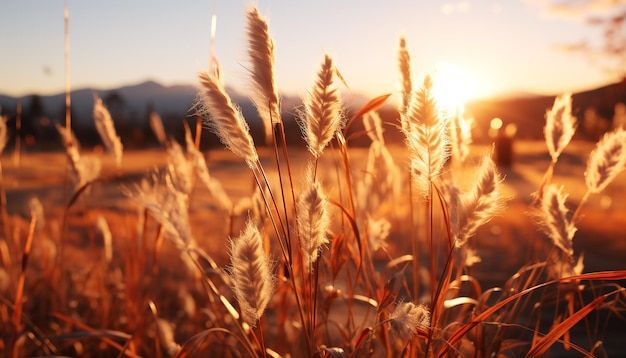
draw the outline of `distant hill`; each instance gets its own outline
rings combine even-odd
[[[151,80],[141,83],[107,90],[88,88],[72,91],[72,122],[79,139],[87,144],[99,142],[92,118],[93,98],[94,94],[102,98],[112,115],[127,147],[155,143],[147,123],[149,111],[153,110],[160,114],[170,135],[180,138],[182,134],[182,120],[193,121],[193,105],[197,90],[193,85],[164,86]],[[519,92],[507,94],[498,98],[475,101],[467,104],[466,108],[475,118],[474,136],[476,141],[489,140],[486,136],[490,120],[498,116],[505,124],[513,123],[518,127],[518,138],[535,139],[542,137],[546,111],[553,103],[555,96],[537,96]],[[60,144],[53,123],[64,123],[64,93],[46,96],[32,95],[17,98],[0,94],[0,105],[3,114],[9,115],[9,126],[14,125],[16,102],[21,99],[23,109],[22,136],[33,136],[33,142],[40,143],[49,141]],[[610,127],[616,102],[626,103],[626,81],[573,94],[573,109],[579,121],[578,135],[585,138],[594,139]],[[282,95],[281,100],[288,141],[292,143],[301,143],[301,134],[295,118],[297,112],[296,107],[301,106],[301,99],[294,96]],[[252,134],[256,141],[261,141],[263,130],[256,109],[248,97],[230,89],[226,89],[234,102],[239,105],[246,119],[250,124]],[[390,142],[402,140],[402,134],[397,130],[398,114],[392,105],[388,104],[379,110],[386,125],[385,135]],[[357,110],[370,99],[355,93],[345,100],[348,114]],[[366,145],[370,142],[364,136],[353,136],[350,145]],[[208,134],[203,141],[205,146],[220,145],[215,137]],[[361,121],[356,121],[351,129],[352,134],[362,131]]]
[[[555,96],[525,96],[517,98],[491,99],[471,102],[467,104],[467,108],[473,115],[476,122],[478,135],[486,133],[490,120],[497,117],[502,119],[505,125],[511,123],[517,126],[517,137],[521,138],[532,139],[542,138],[546,111],[551,108],[554,102]],[[577,135],[581,138],[596,140],[602,133],[611,128],[616,103],[626,103],[626,82],[620,82],[598,88],[573,94],[572,99],[572,110],[578,121]]]

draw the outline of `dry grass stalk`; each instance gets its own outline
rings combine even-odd
[[[252,221],[248,221],[245,228],[241,233],[239,237],[232,240],[230,252],[232,273],[231,276],[234,292],[240,306],[242,318],[244,322],[251,326],[256,326],[257,321],[259,320],[271,298],[274,286],[274,279],[271,273],[271,264],[269,259],[265,254],[262,243],[262,235]]]
[[[194,169],[182,148],[173,138],[167,142],[167,150],[169,162],[169,171],[171,175],[172,183],[177,191],[189,195],[193,189],[193,179]]]
[[[404,37],[401,37],[398,53],[398,62],[401,79],[401,92],[402,100],[400,109],[400,113],[405,114],[407,113],[413,90],[412,85],[410,59],[410,55],[406,46],[406,41]],[[401,122],[403,130],[406,130],[406,121],[402,120]],[[401,119],[406,118],[405,116],[401,116]]]
[[[319,183],[314,181],[311,167],[308,172],[306,186],[300,195],[297,202],[297,210],[298,214],[297,223],[301,245],[303,252],[303,263],[305,272],[311,272],[313,264],[318,258],[321,247],[329,242],[327,237],[330,221],[326,196],[323,192]]]
[[[191,156],[191,161],[196,174],[207,188],[212,196],[225,211],[231,212],[233,208],[232,202],[223,188],[220,182],[209,174],[209,170],[205,159],[201,152],[196,147],[191,135],[191,132],[187,126],[185,126],[185,138],[187,154]]]
[[[201,73],[199,76],[201,87],[199,97],[200,101],[198,104],[200,114],[211,116],[206,123],[213,132],[219,137],[223,144],[235,154],[243,159],[250,168],[254,169],[258,160],[258,155],[251,136],[249,132],[249,128],[241,113],[233,104],[230,98],[225,91],[222,84],[219,79],[206,73]]]
[[[411,154],[411,168],[414,173],[414,181],[425,196],[429,196],[430,186],[439,176],[444,164],[449,156],[448,147],[448,137],[446,133],[446,121],[441,116],[435,99],[432,93],[432,79],[427,76],[421,89],[414,94],[407,112],[402,120],[408,122],[404,131]]]
[[[334,136],[335,132],[341,127],[342,121],[339,94],[333,80],[335,72],[332,59],[329,55],[325,55],[325,58],[317,75],[317,79],[312,90],[304,99],[304,111],[302,120],[304,135],[308,145],[309,150],[317,159],[322,154],[323,150]]]
[[[567,93],[557,96],[552,108],[546,112],[546,124],[544,128],[544,133],[548,149],[554,163],[568,144],[575,133],[576,128],[576,119],[571,112],[572,103],[571,94]]]
[[[485,155],[478,169],[477,177],[470,191],[464,194],[461,194],[457,201],[453,199],[451,201],[453,208],[451,208],[451,225],[456,247],[461,247],[465,245],[468,239],[476,233],[476,230],[490,220],[501,208],[504,201],[502,197],[500,187],[502,180],[491,157]]]
[[[150,127],[156,138],[160,144],[165,145],[167,140],[162,120],[158,113],[151,111],[149,117],[149,123]]]
[[[123,150],[123,146],[120,137],[117,135],[112,117],[100,98],[94,95],[94,103],[93,114],[95,125],[106,148],[115,158],[116,165],[119,169],[121,165]]]
[[[251,72],[254,90],[252,95],[252,99],[263,121],[266,135],[266,143],[270,143],[273,137],[273,132],[274,124],[281,122],[278,91],[275,84],[274,61],[274,45],[269,32],[269,28],[267,22],[260,14],[256,7],[251,7],[247,14],[248,52],[252,66]]]
[[[622,129],[618,129],[604,135],[604,136],[598,143],[595,150],[591,154],[587,162],[587,168],[585,172],[586,183],[588,190],[592,193],[599,193],[621,172],[626,168],[626,131]]]
[[[430,314],[427,307],[423,305],[416,305],[411,302],[399,302],[389,317],[389,322],[393,331],[400,337],[403,339],[410,339],[417,333],[418,329],[428,329],[430,324]]]

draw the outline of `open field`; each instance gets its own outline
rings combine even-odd
[[[134,303],[155,302],[160,316],[177,323],[175,338],[178,343],[203,329],[201,322],[213,316],[202,306],[209,304],[202,288],[180,259],[177,248],[166,240],[159,242],[159,226],[137,203],[124,193],[136,187],[142,179],[167,166],[167,156],[164,149],[125,152],[121,169],[117,169],[109,156],[95,153],[102,161],[102,180],[93,184],[68,207],[71,188],[67,186],[66,161],[64,153],[24,153],[17,167],[10,156],[2,156],[5,186],[13,241],[3,246],[3,263],[17,263],[28,229],[30,217],[29,200],[36,196],[43,205],[45,221],[35,232],[32,251],[26,276],[24,316],[45,332],[72,318],[96,329],[111,329],[133,334],[128,329],[147,326],[135,322],[148,313],[132,312]],[[469,268],[468,272],[480,282],[483,289],[503,285],[520,267],[544,260],[553,245],[534,225],[527,212],[549,162],[544,142],[515,142],[515,159],[512,168],[500,168],[504,178],[504,195],[511,198],[502,212],[480,229],[472,240],[482,261]],[[573,243],[576,254],[584,252],[585,272],[626,269],[626,173],[622,173],[601,195],[592,196],[582,209],[583,218]],[[190,229],[199,246],[222,268],[228,267],[228,235],[236,236],[242,228],[247,214],[235,215],[232,225],[204,186],[196,184],[189,200]],[[229,151],[216,150],[205,153],[210,174],[219,180],[234,204],[252,195],[255,183],[249,168]],[[555,169],[553,182],[564,186],[569,195],[568,205],[573,209],[585,192],[584,174],[586,157],[595,145],[587,142],[573,142],[565,151]],[[388,242],[389,258],[411,253],[411,236],[422,230],[406,223],[409,200],[406,192],[394,204],[393,210],[383,209],[392,224]],[[333,184],[340,166],[339,154],[329,148],[319,165],[329,197],[341,202],[342,191]],[[450,169],[462,187],[473,180],[474,163],[492,148],[485,146],[474,146],[465,169]],[[290,148],[289,154],[296,186],[301,182],[310,154],[305,150]],[[104,244],[95,227],[99,214],[107,220],[112,234],[113,257],[109,263],[104,258]],[[368,149],[352,149],[349,153],[352,174],[356,179],[365,174]],[[260,147],[259,154],[272,184],[279,182],[272,162],[273,151]],[[613,320],[606,335],[607,343],[626,332],[626,322]],[[405,147],[389,145],[389,149],[398,165],[404,168],[408,161]],[[13,300],[15,282],[9,282],[3,292],[5,302]],[[62,336],[50,339],[64,351],[81,349],[68,347]],[[384,266],[385,255],[375,255],[374,260]],[[332,221],[340,221],[341,213],[334,209]],[[423,252],[420,260],[427,264],[428,254]],[[79,291],[83,297],[66,297]],[[10,333],[6,328],[2,333],[6,340]],[[145,267],[132,267],[134,260]],[[54,270],[55,265],[62,265],[62,271]],[[277,250],[273,257],[281,257]],[[115,307],[126,302],[126,307]],[[606,346],[608,352],[615,346]]]

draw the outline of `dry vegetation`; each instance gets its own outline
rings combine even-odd
[[[344,118],[338,88],[341,79],[330,56],[326,55],[301,111],[300,122],[308,148],[287,148],[273,74],[273,45],[266,22],[254,8],[248,13],[250,50],[256,104],[266,127],[266,147],[254,145],[245,120],[225,92],[217,67],[201,74],[197,110],[230,151],[199,152],[192,132],[187,127],[184,145],[166,137],[157,115],[151,116],[151,125],[165,149],[124,153],[107,109],[97,100],[93,116],[111,157],[87,156],[69,130],[58,127],[67,153],[26,155],[19,165],[2,157],[2,230],[0,244],[0,348],[8,356],[40,355],[139,356],[268,356],[371,357],[422,356],[542,356],[547,352],[599,357],[619,348],[603,344],[605,337],[624,332],[625,289],[620,285],[626,277],[618,253],[587,265],[583,253],[605,244],[622,251],[614,236],[626,222],[624,202],[607,203],[608,197],[625,190],[626,132],[620,129],[606,135],[589,155],[590,145],[570,142],[575,129],[569,96],[560,97],[546,116],[546,143],[525,143],[514,169],[498,170],[490,155],[491,147],[471,146],[470,119],[445,115],[432,95],[430,77],[417,86],[411,82],[408,50],[402,38],[398,58],[403,82],[399,126],[406,137],[406,146],[386,145],[382,124],[375,111],[388,96],[377,97],[351,118]],[[362,120],[371,145],[368,149],[350,149],[344,134],[354,120]],[[561,163],[563,157],[580,159],[581,163]],[[6,141],[6,130],[0,130],[2,150]]]

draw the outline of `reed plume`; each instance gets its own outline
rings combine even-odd
[[[165,145],[167,140],[162,120],[158,113],[151,111],[149,117],[149,124],[153,133],[160,144]]]
[[[406,41],[404,37],[401,36],[398,53],[398,62],[401,79],[400,81],[401,85],[401,101],[400,113],[405,114],[407,113],[413,89],[412,88],[411,70],[410,63],[410,55],[406,46]],[[406,131],[406,122],[402,119],[407,117],[401,116],[402,129]]]
[[[196,174],[207,188],[212,196],[220,205],[224,209],[229,212],[234,208],[232,202],[224,190],[220,182],[211,176],[205,159],[201,152],[196,148],[189,129],[188,126],[185,126],[185,138],[187,154],[191,156],[191,162]]]
[[[430,324],[430,313],[425,305],[416,305],[411,302],[399,302],[389,317],[389,322],[393,331],[402,339],[410,339],[417,333],[418,329],[428,329]]]
[[[99,176],[101,168],[101,162],[96,158],[90,158],[90,160],[83,160],[79,151],[80,145],[73,132],[58,124],[56,124],[57,130],[63,139],[64,144],[67,156],[69,160],[70,170],[72,180],[77,188],[79,188],[90,182],[94,181]]]
[[[461,195],[457,198],[450,199],[451,207],[451,224],[456,246],[458,248],[464,246],[469,238],[475,234],[477,229],[488,221],[501,209],[504,199],[502,198],[500,188],[502,180],[501,175],[497,172],[495,164],[490,156],[485,156],[482,161],[478,169],[477,178],[473,183],[473,187],[467,192],[463,194],[453,193],[452,196]]]
[[[123,146],[120,138],[117,134],[115,129],[113,120],[108,110],[104,105],[101,99],[94,94],[94,101],[93,116],[96,128],[107,150],[114,156],[118,169],[121,165],[123,150]]]
[[[100,235],[102,239],[103,243],[104,253],[105,262],[109,264],[111,263],[113,257],[112,236],[109,226],[105,218],[101,215],[99,215],[96,221],[96,230]]]
[[[304,111],[302,121],[304,136],[308,145],[309,150],[316,158],[320,157],[324,149],[340,127],[342,123],[339,94],[334,83],[333,79],[335,72],[332,59],[329,55],[325,55],[324,60],[317,75],[317,79],[312,90],[304,99]]]
[[[281,122],[279,98],[275,83],[274,62],[274,44],[269,32],[269,27],[267,22],[260,14],[256,7],[251,7],[247,14],[248,55],[249,55],[252,67],[250,71],[252,77],[253,93],[251,98],[257,109],[264,124],[266,139],[266,143],[271,143],[273,136],[273,132],[274,124]]]
[[[234,293],[239,303],[241,311],[241,315],[244,322],[251,326],[255,326],[257,322],[262,315],[271,298],[274,285],[274,279],[271,273],[271,266],[269,258],[265,254],[262,243],[263,242],[262,235],[252,221],[248,220],[245,228],[241,233],[239,237],[231,240],[230,259],[231,257],[231,276]]]
[[[182,148],[174,139],[170,139],[167,143],[167,150],[169,162],[169,171],[171,175],[172,183],[177,190],[188,195],[193,189],[193,173],[194,175],[193,167]]]
[[[380,249],[385,250],[388,246],[387,239],[390,233],[391,223],[387,219],[383,218],[375,220],[368,217],[367,220],[367,228],[368,242],[370,246],[371,251],[374,252]]]
[[[575,225],[570,218],[569,211],[566,206],[567,194],[563,192],[563,187],[553,184],[549,184],[545,189],[538,208],[531,214],[536,220],[539,227],[553,242],[558,248],[571,257],[573,254],[573,246],[572,241],[577,229]]]
[[[210,116],[209,120],[205,122],[208,126],[220,139],[225,146],[235,154],[243,159],[250,168],[254,169],[258,160],[258,155],[251,136],[249,132],[249,128],[240,111],[233,104],[230,98],[225,91],[222,84],[219,79],[206,73],[201,73],[199,76],[201,87],[199,97],[199,101],[197,104],[200,114]]]
[[[546,114],[546,124],[544,128],[544,133],[546,140],[547,146],[553,162],[556,162],[561,153],[571,140],[575,132],[576,120],[571,111],[572,103],[571,94],[566,93],[556,97],[552,109],[548,110]]]
[[[2,153],[5,148],[8,141],[8,133],[7,122],[8,118],[9,117],[0,115],[0,154]],[[0,110],[1,112],[1,107]]]
[[[626,168],[626,131],[620,128],[606,134],[598,143],[595,150],[591,153],[587,163],[587,167],[585,173],[586,184],[589,192],[594,193],[599,193],[621,172]]]
[[[321,188],[320,184],[313,179],[312,169],[310,167],[307,177],[306,186],[300,195],[297,202],[298,221],[297,222],[303,255],[304,268],[306,272],[310,272],[313,263],[317,260],[321,247],[329,242],[326,235],[330,222],[327,199]]]
[[[471,131],[471,127],[473,122],[473,118],[466,115],[464,106],[460,105],[456,114],[452,116],[450,132],[451,152],[452,160],[462,163],[464,162],[469,154],[470,146],[472,142]]]
[[[438,177],[449,155],[448,148],[448,137],[446,133],[446,120],[442,118],[432,91],[433,84],[431,78],[427,76],[422,87],[413,96],[407,113],[403,115],[403,120],[407,123],[404,132],[411,155],[411,166],[416,184],[425,196],[429,196],[430,186]]]

